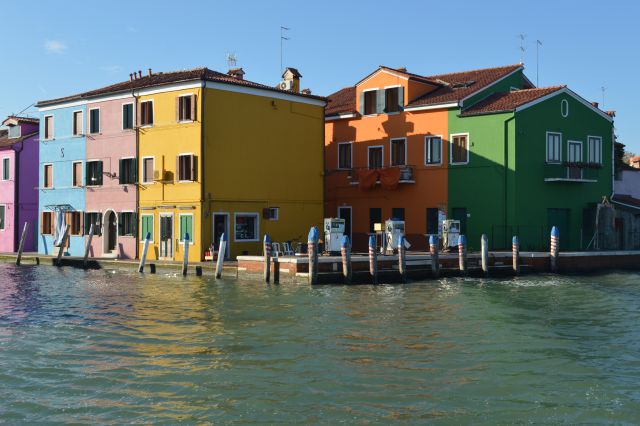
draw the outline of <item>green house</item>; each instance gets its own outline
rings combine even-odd
[[[522,250],[546,250],[549,246],[549,234],[552,226],[559,227],[562,250],[577,250],[586,248],[594,234],[596,205],[613,193],[613,114],[600,110],[597,104],[588,102],[565,86],[532,88],[525,76],[520,74],[489,91],[468,100],[460,107],[449,110],[449,133],[448,216],[461,221],[462,232],[467,235],[470,249],[479,249],[481,234],[488,234],[491,249],[510,249],[512,236],[519,235]]]

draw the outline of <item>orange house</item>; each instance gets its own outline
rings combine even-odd
[[[511,81],[523,70],[521,65],[512,66],[433,76],[421,76],[407,72],[405,68],[397,69],[382,66],[353,86],[342,89],[330,96],[325,118],[325,217],[342,217],[347,221],[346,232],[351,238],[354,251],[366,250],[368,235],[373,231],[374,223],[384,222],[388,218],[405,219],[405,234],[413,249],[422,250],[427,248],[427,235],[439,233],[441,221],[447,216],[449,145],[449,115],[461,110],[465,101],[472,103]]]

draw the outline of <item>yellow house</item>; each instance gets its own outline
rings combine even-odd
[[[203,260],[205,251],[225,232],[230,243],[229,256],[261,253],[261,239],[267,232],[273,241],[304,241],[310,225],[320,226],[323,215],[323,190],[324,98],[254,83],[243,79],[243,73],[240,69],[224,74],[204,68],[194,70],[151,74],[133,80],[138,133],[140,245],[148,232],[151,236],[148,259],[182,260],[185,234],[189,235],[189,260],[195,261]],[[284,75],[286,87],[299,88],[299,72],[290,68]]]

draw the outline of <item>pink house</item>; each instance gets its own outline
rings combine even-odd
[[[95,230],[90,250],[91,257],[137,258],[137,207],[136,132],[134,124],[135,99],[129,95],[116,96],[118,97],[86,102],[86,118],[76,121],[84,124],[84,129],[80,129],[86,136],[86,160],[84,165],[77,165],[80,169],[84,168],[84,184],[86,191],[86,214],[93,222],[101,225]],[[85,225],[85,240],[89,238],[89,221]],[[84,113],[79,109],[78,114]]]
[[[8,128],[0,131],[0,252],[14,252],[18,250],[19,242],[25,222],[30,223],[25,241],[24,252],[35,251],[37,246],[36,240],[38,220],[38,178],[39,156],[39,120],[34,118],[10,116],[1,123]]]

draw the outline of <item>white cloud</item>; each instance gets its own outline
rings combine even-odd
[[[62,42],[58,40],[46,40],[44,44],[45,49],[48,53],[52,53],[59,54],[65,52],[67,49],[67,45]]]

